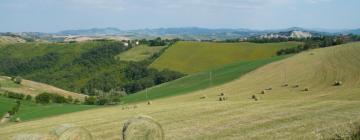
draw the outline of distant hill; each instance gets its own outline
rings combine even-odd
[[[119,29],[115,28],[110,28],[111,27],[107,28],[95,28],[89,29],[73,30],[67,30],[58,32],[57,34],[66,35],[118,35],[124,33],[124,32]]]
[[[349,34],[353,34],[360,35],[360,29],[356,29],[352,30],[349,30],[344,32],[344,33]]]

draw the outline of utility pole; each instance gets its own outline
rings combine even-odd
[[[209,75],[209,87],[213,86],[212,85],[212,70],[210,70]]]

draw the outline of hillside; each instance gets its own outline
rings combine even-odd
[[[166,97],[179,95],[189,93],[196,91],[201,90],[208,88],[213,87],[229,82],[242,76],[243,75],[269,63],[283,59],[289,56],[276,56],[278,57],[273,57],[265,59],[255,60],[235,63],[211,70],[189,75],[180,79],[179,79],[150,88],[134,94],[123,97],[122,100],[125,103],[131,103],[144,101],[157,99]]]
[[[242,42],[243,43],[222,43],[200,42],[179,42],[166,50],[163,55],[150,65],[150,67],[158,69],[168,69],[188,74],[204,71],[211,69],[220,67],[229,64],[241,61],[249,61],[253,60],[269,58],[276,55],[276,51],[285,48],[295,47],[300,44],[295,42],[275,43],[265,43],[265,44]]]
[[[11,81],[10,77],[8,77],[0,76],[0,83],[1,85],[0,90],[13,92],[17,93],[21,93],[26,95],[30,95],[34,97],[37,95],[45,92],[52,93],[60,95],[64,97],[72,96],[74,99],[78,99],[83,100],[85,96],[85,95],[67,91],[56,87],[45,84],[32,81],[23,79],[21,84],[16,84],[12,81]]]
[[[138,103],[138,109],[122,110],[120,106],[92,110],[6,126],[0,129],[0,135],[2,139],[8,139],[12,136],[21,133],[31,133],[47,132],[57,125],[71,122],[89,129],[96,138],[100,138],[104,140],[121,139],[119,134],[126,119],[135,115],[142,114],[153,116],[162,125],[168,139],[174,140],[201,139],[252,139],[256,140],[271,139],[277,140],[300,139],[306,140],[311,139],[319,139],[318,136],[339,128],[346,130],[347,122],[360,120],[360,72],[360,43],[353,43],[334,47],[312,50],[262,67],[234,81],[227,84],[189,94],[157,100],[154,100],[152,106],[144,103]],[[229,99],[224,102],[217,101],[222,91]],[[263,95],[258,93],[268,87],[274,88]],[[335,79],[343,82],[343,86],[333,86]],[[254,94],[259,98],[257,102],[249,98]],[[304,87],[309,87],[310,91],[303,91]],[[283,87],[283,83],[288,83],[289,87]],[[199,99],[206,94],[207,99]],[[327,133],[331,136],[335,137],[335,133]],[[298,89],[292,86],[298,84]]]

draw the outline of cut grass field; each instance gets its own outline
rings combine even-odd
[[[60,95],[66,97],[71,96],[75,99],[84,100],[85,96],[85,95],[67,91],[53,86],[28,80],[24,79],[23,79],[21,84],[16,84],[9,78],[11,77],[0,76],[0,85],[1,83],[0,91],[2,90],[7,91],[24,94],[26,95],[30,95],[34,97],[39,94],[46,92]]]
[[[276,61],[277,61],[285,58],[289,56],[276,56],[278,57],[273,57],[265,59],[256,60],[240,62],[232,64],[227,65],[223,67],[213,69],[213,70],[192,74],[183,78],[173,81],[157,86],[150,88],[146,91],[146,90],[130,95],[123,97],[122,100],[123,103],[131,103],[149,100],[152,100],[160,98],[179,95],[205,89],[211,87],[217,86],[231,81],[238,78],[243,75],[249,72],[267,64]],[[210,80],[210,74],[211,76],[211,83]]]
[[[208,70],[214,68],[219,67],[237,62],[244,61],[248,61],[260,59],[265,59],[274,56],[276,56],[276,52],[281,49],[286,48],[295,47],[300,44],[297,42],[292,42],[270,43],[251,43],[247,42],[235,43],[224,43],[204,42],[200,42],[180,41],[166,50],[157,60],[150,65],[150,67],[158,69],[168,69],[188,74],[190,74]]]
[[[197,91],[189,94],[154,100],[150,106],[143,102],[137,103],[137,109],[122,109],[122,105],[106,108],[96,109],[21,123],[8,125],[0,128],[0,138],[6,140],[18,134],[25,133],[46,133],[60,124],[71,123],[87,128],[95,138],[103,140],[121,140],[121,130],[124,122],[133,116],[141,114],[150,116],[157,120],[163,127],[166,139],[173,140],[210,140],[214,139],[221,140],[265,140],[310,140],[319,138],[318,130],[326,130],[336,128],[352,121],[360,121],[360,70],[360,43],[352,43],[334,47],[313,50],[301,53],[292,57],[269,64],[245,75],[231,82],[211,88]],[[222,91],[229,100],[222,102],[218,101],[219,95]],[[343,81],[343,86],[332,86],[335,80]],[[273,87],[265,95],[259,94],[263,89]],[[256,95],[260,101],[250,99],[252,95]],[[283,83],[288,83],[289,87],[283,87]],[[311,91],[303,91],[307,86]],[[204,95],[209,98],[200,99]],[[299,84],[298,88],[292,87]],[[131,107],[134,104],[126,104]]]
[[[136,62],[148,59],[156,53],[160,52],[161,50],[166,48],[168,46],[158,46],[152,47],[145,45],[139,45],[141,46],[136,46],[118,55],[117,58],[122,61],[132,61]]]
[[[26,121],[43,118],[53,116],[60,115],[68,113],[81,111],[89,109],[96,108],[96,106],[83,105],[65,104],[56,104],[42,105],[29,101],[21,101],[21,104],[20,109],[18,113],[18,117],[20,117],[22,121]],[[16,105],[16,100],[3,97],[0,96],[0,114],[3,115],[8,111],[14,106]]]

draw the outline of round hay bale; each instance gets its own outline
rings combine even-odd
[[[261,94],[266,94],[266,91],[264,89],[262,92],[261,90]]]
[[[12,138],[12,140],[58,140],[58,138],[57,137],[53,135],[43,134],[21,134],[19,135],[18,135]]]
[[[75,126],[76,125],[68,124],[63,124],[53,130],[52,133],[53,135],[58,136],[59,140],[93,140],[93,138],[90,132],[84,128]]]
[[[257,95],[252,95],[251,99],[254,99],[256,101],[259,99],[255,96]]]
[[[310,91],[310,89],[309,88],[305,88],[304,91]]]
[[[226,96],[224,95],[226,94],[222,93],[218,96]]]
[[[287,83],[283,84],[283,87],[288,87],[289,85],[290,84]]]
[[[266,90],[272,90],[272,88],[270,87],[268,88],[264,89]]]
[[[122,136],[123,140],[164,140],[164,132],[161,125],[151,117],[142,115],[143,116],[138,116],[130,119],[125,122],[122,131]]]
[[[147,104],[150,105],[153,103],[150,101],[148,101]]]
[[[301,87],[299,85],[295,85],[292,87],[296,88]]]
[[[206,95],[202,95],[204,96],[200,97],[200,99],[207,99],[207,96]]]
[[[343,84],[342,81],[335,81],[334,84],[334,86],[341,86]]]

